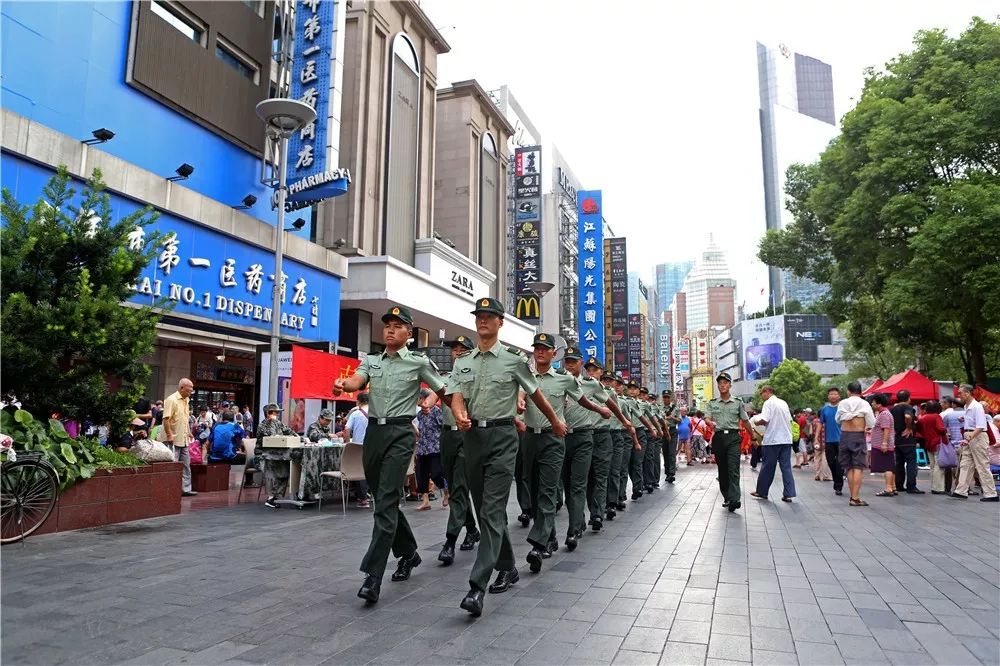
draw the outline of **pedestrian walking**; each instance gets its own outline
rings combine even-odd
[[[441,458],[443,473],[448,485],[449,497],[449,516],[446,529],[446,539],[438,558],[446,567],[453,563],[455,555],[455,544],[464,525],[466,536],[459,548],[463,551],[471,551],[480,540],[480,536],[471,502],[466,476],[464,444],[465,434],[457,424],[453,410],[446,403],[440,402],[443,413],[443,428],[440,441]],[[466,336],[459,336],[454,340],[445,344],[451,348],[453,365],[458,358],[467,354],[474,348],[473,340]],[[433,394],[429,400],[436,400]]]
[[[690,440],[691,440],[692,428],[691,419],[688,414],[688,409],[686,405],[679,406],[679,418],[677,424],[677,429],[678,451],[685,456],[685,463],[690,463],[692,458]]]
[[[982,489],[981,502],[995,502],[1000,501],[990,468],[989,458],[990,454],[990,434],[987,429],[991,426],[982,404],[974,399],[972,394],[973,388],[970,384],[962,384],[959,389],[958,396],[965,406],[962,448],[963,452],[960,463],[960,474],[958,484],[951,496],[960,499],[967,499],[973,480],[974,474],[978,474]]]
[[[893,415],[888,406],[888,397],[883,394],[877,394],[872,397],[872,402],[875,412],[875,425],[871,432],[871,473],[883,473],[885,482],[885,489],[875,494],[878,497],[894,497],[898,495],[895,477],[897,469],[895,447],[895,431],[893,421]]]
[[[965,404],[956,397],[947,397],[942,399],[942,405],[948,404],[942,412],[942,419],[945,425],[946,432],[944,440],[953,450],[955,454],[954,466],[945,468],[945,492],[950,495],[956,485],[957,486],[963,447],[961,445],[964,439],[962,431],[964,426],[965,412]]]
[[[768,493],[774,478],[776,466],[780,466],[783,486],[782,501],[791,502],[796,495],[795,485],[791,463],[791,453],[793,444],[791,426],[792,418],[787,402],[776,396],[772,385],[763,385],[760,390],[760,396],[764,399],[761,415],[754,417],[753,423],[766,426],[761,446],[763,462],[761,471],[758,476],[755,491],[751,492],[751,496],[764,500],[768,499]]]
[[[163,415],[163,425],[166,441],[170,443],[176,461],[182,463],[182,495],[187,496],[198,495],[191,487],[191,473],[189,447],[191,440],[191,430],[189,425],[191,416],[189,400],[194,391],[194,384],[189,378],[183,378],[179,381],[177,391],[167,397],[164,402]]]
[[[406,307],[395,305],[382,316],[385,350],[381,353],[367,355],[350,379],[334,379],[333,396],[369,388],[369,418],[362,455],[364,473],[375,503],[373,532],[370,544],[359,568],[366,577],[357,595],[369,603],[376,603],[380,595],[380,587],[390,550],[398,560],[396,571],[391,576],[392,581],[405,581],[421,562],[416,541],[405,516],[399,508],[400,493],[413,453],[413,412],[422,382],[439,395],[444,393],[444,384],[431,361],[422,353],[409,350],[406,345],[413,332],[413,319]]]
[[[912,494],[924,494],[924,491],[917,488],[917,476],[918,472],[916,455],[917,439],[915,428],[917,422],[916,411],[910,404],[910,392],[904,389],[897,392],[897,402],[890,410],[894,425],[895,464],[894,473],[896,491]]]
[[[482,536],[475,563],[470,574],[470,589],[459,605],[475,617],[481,615],[487,585],[491,593],[502,593],[519,580],[507,526],[506,512],[517,449],[517,432],[514,422],[519,400],[519,387],[551,425],[553,437],[565,437],[566,427],[541,392],[524,355],[499,343],[498,334],[504,322],[505,308],[494,298],[484,298],[477,301],[474,312],[479,344],[472,352],[456,359],[446,392],[453,398],[452,407],[459,427],[470,428],[465,437],[466,473]],[[499,571],[494,585],[488,585],[492,570]]]
[[[677,458],[679,438],[678,425],[681,419],[680,408],[674,400],[672,392],[665,389],[661,394],[663,414],[667,431],[664,435],[664,443],[662,451],[664,470],[664,478],[667,483],[674,484],[677,468]]]
[[[832,478],[835,495],[842,495],[843,481],[843,470],[839,463],[840,426],[836,419],[836,414],[841,398],[840,388],[836,387],[830,387],[827,392],[827,402],[820,410],[818,415],[819,431],[817,435],[817,442],[823,442],[823,453]]]
[[[718,397],[708,401],[706,419],[713,428],[712,449],[718,465],[718,478],[721,493],[724,499],[723,505],[732,513],[741,507],[740,472],[740,441],[739,426],[741,421],[746,423],[747,417],[744,404],[732,397],[730,392],[732,383],[730,375],[724,372],[717,375]]]
[[[860,491],[863,478],[863,470],[867,467],[868,445],[866,437],[866,430],[875,427],[875,417],[870,404],[861,397],[862,389],[860,382],[852,381],[848,386],[848,397],[839,402],[835,418],[841,429],[838,463],[847,476],[850,495],[849,506],[869,506],[860,497]]]
[[[450,500],[441,462],[440,445],[444,419],[442,409],[428,400],[434,394],[427,392],[422,401],[417,417],[418,438],[415,457],[416,492],[422,496],[422,504],[415,510],[431,510],[429,485],[432,480],[443,496],[443,507],[447,507]]]

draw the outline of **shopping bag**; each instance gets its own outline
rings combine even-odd
[[[943,469],[957,468],[958,464],[957,456],[955,448],[953,444],[946,442],[941,442],[938,447],[937,458],[938,466]]]

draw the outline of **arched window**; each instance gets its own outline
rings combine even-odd
[[[393,40],[390,74],[389,117],[386,168],[385,207],[383,229],[383,247],[386,254],[412,265],[417,222],[420,95],[420,66],[416,51],[409,38],[400,32]]]
[[[496,143],[492,135],[488,132],[482,135],[481,144],[479,188],[479,242],[478,261],[482,267],[496,274],[499,268],[500,232],[498,223],[499,193],[499,162]]]

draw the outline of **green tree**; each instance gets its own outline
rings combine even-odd
[[[763,403],[760,395],[760,388],[765,385],[773,386],[776,395],[787,402],[791,409],[811,407],[815,409],[822,405],[825,399],[825,388],[822,384],[821,377],[807,366],[803,361],[796,359],[784,359],[772,372],[769,378],[761,383],[756,390],[753,401],[755,406],[759,409]]]
[[[54,412],[73,418],[122,424],[144,387],[150,369],[138,360],[152,350],[158,317],[151,307],[123,306],[141,272],[153,256],[158,234],[147,232],[136,250],[130,249],[129,234],[138,227],[145,227],[157,218],[149,207],[112,221],[112,209],[98,169],[84,188],[77,207],[68,171],[63,166],[45,187],[41,198],[32,206],[21,205],[5,187],[2,194],[2,262],[3,288],[0,334],[4,399],[21,401],[25,408],[44,417]]]
[[[787,170],[787,204],[795,220],[784,231],[770,231],[760,244],[759,257],[767,264],[781,267],[831,287],[824,308],[836,323],[850,321],[851,341],[863,353],[882,354],[887,340],[922,359],[958,350],[968,378],[984,385],[989,374],[1000,369],[1000,359],[994,350],[1000,347],[1000,227],[1000,45],[1000,24],[976,18],[959,38],[950,38],[942,31],[920,31],[915,38],[915,49],[892,60],[883,73],[869,70],[859,104],[842,118],[842,130],[814,165],[795,165]]]

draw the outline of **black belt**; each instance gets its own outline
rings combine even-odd
[[[508,418],[482,420],[471,418],[473,428],[487,428],[501,426],[514,425],[514,418],[510,417]]]
[[[579,433],[591,432],[595,429],[592,427],[582,427],[578,428],[568,428],[566,432],[570,434]]]
[[[610,432],[612,427],[608,426],[606,427],[600,427],[595,428],[593,429],[597,432]]]
[[[411,424],[415,417],[408,416],[394,417],[377,417],[369,416],[369,424],[386,425],[407,425]]]
[[[454,431],[458,431],[459,429],[460,428],[456,425],[447,425],[449,426],[444,426],[449,430]]]
[[[722,434],[731,434],[736,433],[739,431],[736,429],[721,429],[716,432],[718,432]]]
[[[529,427],[528,430],[534,434],[539,434],[552,433],[552,427],[548,427],[540,428]]]

